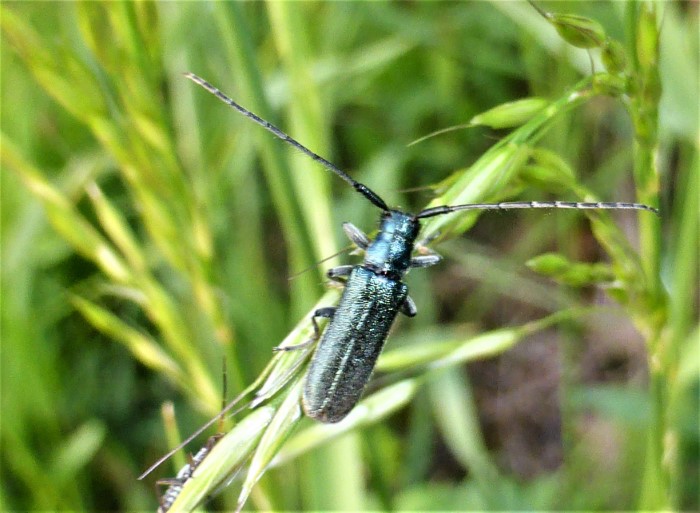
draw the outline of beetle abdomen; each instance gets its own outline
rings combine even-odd
[[[308,416],[324,422],[337,422],[343,419],[359,400],[371,374],[397,313],[406,299],[408,290],[404,283],[379,275],[359,265],[353,269],[347,281],[343,295],[333,317],[320,340],[306,377],[303,398],[304,410]]]

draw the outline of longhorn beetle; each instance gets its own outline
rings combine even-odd
[[[159,479],[156,483],[156,487],[169,486],[159,499],[159,506],[156,513],[166,513],[170,508],[180,494],[186,482],[191,478],[195,470],[208,455],[213,447],[223,435],[223,433],[217,433],[209,438],[204,446],[195,454],[190,456],[187,463],[182,467],[175,477]]]
[[[219,420],[218,432],[209,437],[206,443],[198,452],[193,455],[190,453],[188,457],[188,461],[178,472],[175,477],[159,479],[156,483],[157,494],[159,497],[159,506],[156,513],[166,513],[171,507],[182,491],[187,481],[191,479],[194,472],[197,468],[208,455],[219,440],[224,436],[223,427],[224,418],[221,416],[216,416]],[[222,386],[223,390],[222,397],[222,411],[226,410],[226,397],[227,381],[226,364],[224,359]],[[168,487],[162,495],[160,493],[160,488],[166,486]],[[150,472],[150,468],[146,473]]]
[[[420,268],[435,265],[441,260],[440,255],[420,245],[420,255],[412,256],[420,228],[420,220],[464,210],[552,208],[583,209],[627,209],[644,210],[658,213],[657,209],[639,203],[589,203],[556,201],[550,202],[513,202],[446,205],[428,208],[416,214],[389,208],[381,197],[365,185],[356,181],[329,161],[313,152],[276,127],[240,105],[203,79],[191,73],[185,73],[187,77],[248,118],[255,122],[341,178],[381,211],[378,235],[373,240],[349,222],[343,225],[345,233],[352,242],[364,251],[364,262],[358,266],[344,265],[329,270],[327,276],[345,287],[338,306],[317,309],[312,318],[316,335],[310,342],[320,339],[305,379],[302,402],[307,416],[328,423],[341,421],[358,402],[370,377],[394,320],[399,311],[410,317],[417,314],[416,305],[408,294],[408,288],[401,280],[410,268]],[[330,322],[321,336],[315,318],[328,318]]]

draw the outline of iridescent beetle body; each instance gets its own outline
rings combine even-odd
[[[390,211],[383,214],[378,235],[368,246],[366,237],[355,237],[353,241],[366,252],[363,264],[354,267],[344,266],[329,270],[329,276],[334,279],[343,276],[347,276],[342,297],[336,309],[321,311],[331,313],[332,319],[322,335],[307,374],[303,395],[303,405],[307,416],[326,422],[336,422],[345,417],[358,401],[367,383],[393,323],[399,311],[411,317],[416,313],[414,304],[408,296],[408,288],[401,280],[411,266],[424,266],[421,260],[412,260],[411,255],[420,227],[418,221],[412,216],[399,211]]]

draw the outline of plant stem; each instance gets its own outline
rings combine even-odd
[[[669,380],[673,374],[667,352],[669,341],[663,330],[666,320],[666,302],[660,282],[660,259],[661,237],[659,220],[651,216],[639,217],[640,255],[646,283],[646,295],[634,317],[647,342],[650,379],[651,417],[648,433],[646,463],[640,505],[642,509],[656,510],[673,508],[670,498],[670,473],[675,457],[669,449],[673,444],[668,445],[675,437],[667,420]],[[659,187],[659,174],[657,166],[658,148],[658,108],[661,91],[658,63],[659,53],[659,36],[656,7],[653,2],[633,2],[628,5],[627,18],[630,35],[633,86],[629,106],[635,132],[634,149],[634,171],[638,200],[658,207]]]

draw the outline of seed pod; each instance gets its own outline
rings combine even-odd
[[[553,24],[555,28],[561,37],[570,44],[578,48],[593,48],[602,47],[607,37],[604,28],[596,21],[586,17],[576,15],[549,13],[548,21]]]
[[[637,39],[636,44],[637,52],[637,56],[641,69],[646,70],[654,68],[658,65],[658,54],[659,50],[658,46],[659,38],[656,16],[654,10],[648,7],[644,7],[641,11],[638,24]]]
[[[607,71],[614,74],[624,73],[627,67],[627,60],[623,45],[618,41],[607,37],[601,53],[601,59]]]
[[[549,103],[547,99],[532,97],[510,102],[504,103],[475,116],[470,121],[470,125],[483,125],[498,129],[519,126],[530,120],[536,114]]]

